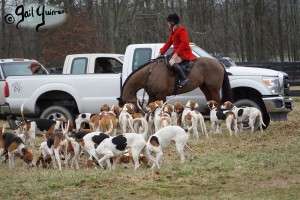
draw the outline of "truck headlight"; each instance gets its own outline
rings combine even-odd
[[[271,93],[275,95],[278,94],[279,94],[280,91],[279,86],[279,81],[278,77],[264,77],[263,79],[263,83],[270,89]]]

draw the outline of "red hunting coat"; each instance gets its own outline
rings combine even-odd
[[[170,31],[170,35],[167,41],[164,46],[160,49],[160,53],[163,55],[170,47],[173,43],[174,48],[173,49],[172,54],[177,53],[179,57],[180,57],[184,60],[193,60],[197,58],[192,54],[191,46],[190,48],[189,44],[188,33],[186,29],[182,26],[180,26],[174,30]]]

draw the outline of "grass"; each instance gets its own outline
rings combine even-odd
[[[300,90],[300,86],[292,86],[291,85],[290,90]]]
[[[82,168],[76,171],[71,169],[64,169],[60,172],[57,170],[36,168],[31,170],[20,160],[16,160],[14,169],[9,171],[8,164],[0,163],[0,199],[273,199],[300,199],[300,126],[299,122],[300,110],[300,98],[293,98],[295,104],[294,109],[288,116],[288,121],[272,122],[264,133],[256,132],[252,134],[245,132],[239,133],[237,137],[230,137],[223,125],[223,134],[211,135],[207,142],[201,134],[201,141],[190,139],[189,145],[193,150],[195,157],[193,161],[180,164],[174,145],[164,154],[164,163],[160,170],[153,170],[142,167],[135,172],[131,169],[118,168],[114,171],[89,169]],[[34,155],[38,156],[38,151],[34,149]],[[209,125],[207,121],[207,129]]]

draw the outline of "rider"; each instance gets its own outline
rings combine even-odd
[[[38,61],[34,60],[33,60],[28,67],[31,71],[32,73],[32,75],[41,74],[45,74],[45,73],[41,67],[41,65]]]
[[[193,60],[197,58],[192,54],[192,51],[189,45],[188,33],[187,31],[183,26],[179,25],[180,21],[180,20],[179,16],[175,13],[173,13],[168,15],[167,19],[169,28],[170,28],[170,34],[168,40],[160,50],[160,52],[158,56],[163,55],[170,47],[173,44],[174,47],[172,52],[172,56],[169,62],[172,67],[178,75],[180,80],[179,87],[185,86],[185,85],[189,84],[189,80],[178,64],[184,60]]]

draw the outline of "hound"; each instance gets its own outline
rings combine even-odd
[[[141,112],[137,112],[137,109],[135,105],[130,103],[130,105],[129,103],[131,109],[130,109],[129,113],[130,113],[133,119],[144,118],[144,116]],[[141,124],[137,122],[133,122],[133,124],[134,132],[139,133],[140,130],[139,129],[141,125]]]
[[[49,152],[51,151],[47,145],[47,141],[42,142],[39,146],[39,150],[40,154],[37,160],[36,161],[36,166],[39,167],[41,163],[42,165],[42,167],[45,168],[49,167],[52,163],[52,161],[51,156]]]
[[[69,122],[67,126],[65,129],[62,125],[62,131],[55,131],[47,141],[47,147],[48,153],[50,156],[53,163],[54,168],[57,168],[56,161],[58,165],[60,172],[62,169],[61,165],[61,161],[60,150],[61,152],[61,149],[64,154],[64,164],[66,168],[68,165],[67,160],[67,144],[68,146],[67,140],[65,136],[68,133],[69,129]]]
[[[101,115],[101,119],[99,123],[100,132],[105,132],[109,135],[111,136],[115,136],[117,132],[117,121],[118,121],[115,114],[111,111],[107,112],[108,111],[103,111]],[[109,130],[112,130],[110,133]]]
[[[146,110],[149,114],[149,118],[148,123],[150,128],[149,128],[151,132],[155,132],[159,130],[159,125],[160,115],[162,107],[160,107],[156,102],[152,102],[147,105]],[[154,131],[151,130],[153,129],[152,127],[154,126]]]
[[[125,104],[122,108],[122,110],[119,117],[119,124],[123,133],[126,133],[127,131],[128,126],[131,130],[130,131],[134,132],[133,123],[133,118],[130,114],[129,111],[131,111],[133,109],[131,105],[129,104]]]
[[[116,166],[116,162],[118,157],[125,153],[126,153],[127,148],[130,148],[131,153],[133,161],[134,161],[134,170],[136,170],[140,167],[139,160],[139,156],[141,153],[145,155],[159,168],[159,166],[156,160],[150,154],[147,148],[146,147],[146,142],[142,135],[141,134],[133,133],[124,133],[124,134],[109,138],[106,139],[102,141],[96,149],[97,156],[98,155],[103,155],[103,157],[99,160],[98,161],[95,157],[94,160],[95,162],[100,164],[102,167],[102,162],[107,161],[109,161],[112,157],[113,161],[113,170]],[[110,162],[106,162],[108,163],[108,168],[111,168]]]
[[[21,109],[22,121],[17,122],[18,126],[19,126],[16,132],[17,135],[21,136],[25,144],[28,140],[32,147],[35,143],[35,138],[37,129],[41,131],[46,131],[46,135],[45,136],[47,140],[51,135],[52,135],[54,131],[59,129],[62,123],[64,123],[67,121],[63,118],[59,118],[54,120],[46,119],[34,119],[26,120],[23,113],[24,107],[25,102],[21,105]]]
[[[206,125],[205,124],[203,115],[198,111],[194,109],[200,108],[199,107],[199,105],[195,101],[191,100],[187,102],[186,105],[183,110],[182,115],[182,123],[183,127],[185,127],[189,124],[191,124],[191,116],[195,118],[195,125],[193,130],[192,131],[195,138],[199,139],[199,133],[197,129],[199,121],[200,125],[202,133],[204,133],[206,137],[207,140],[208,138],[208,133],[206,129]]]
[[[119,157],[118,156],[117,163],[118,164],[124,167],[124,168],[128,168],[129,165],[131,161],[134,162],[132,158],[132,155],[130,149],[128,152],[124,154]],[[147,166],[149,166],[150,159],[149,161],[148,157],[143,154],[140,154],[139,157],[139,164],[145,166],[149,167]]]
[[[181,102],[177,101],[178,102],[174,102],[174,111],[176,114],[176,116],[172,118],[173,124],[174,125],[182,126],[182,115],[184,107],[184,106]]]
[[[185,157],[183,151],[185,149],[187,149],[190,155],[190,160],[194,159],[193,158],[192,151],[188,146],[187,143],[189,138],[189,134],[193,127],[190,127],[188,130],[183,128],[179,126],[166,126],[151,136],[149,138],[146,145],[150,153],[155,151],[156,155],[156,159],[159,165],[161,164],[163,153],[170,145],[172,141],[174,141],[176,146],[177,151],[180,157],[181,163],[185,163]],[[152,164],[152,168],[156,167]]]
[[[95,150],[95,146],[97,146],[105,139],[110,137],[107,133],[103,133],[99,132],[94,132],[86,133],[80,132],[76,133],[73,138],[72,138],[67,135],[66,134],[66,139],[71,142],[72,145],[74,149],[74,156],[72,161],[72,165],[74,164],[78,170],[79,166],[78,161],[79,161],[80,151],[82,149],[84,150],[88,157],[87,164],[88,167],[91,167],[93,163],[93,158],[98,160],[98,156],[96,154]],[[113,130],[108,130],[109,133]]]
[[[4,130],[0,129],[0,157],[7,153],[8,154],[9,166],[10,169],[14,168],[14,156],[17,154],[19,154],[21,159],[29,166],[31,167],[35,167],[36,166],[34,162],[33,161],[33,155],[30,150],[26,147],[23,141],[20,137],[15,134],[11,133],[3,133],[3,131]]]
[[[103,104],[102,106],[101,104],[100,113],[102,112],[106,112],[110,111],[110,106],[107,104]]]
[[[208,107],[210,110],[211,129],[211,132],[216,133],[221,133],[220,125],[224,120],[226,123],[227,128],[230,134],[231,137],[232,135],[232,128],[231,128],[232,126],[236,135],[238,130],[237,125],[237,120],[234,113],[231,111],[224,111],[220,110],[217,108],[218,104],[216,101],[212,100],[211,100],[207,102]]]
[[[28,143],[32,146],[34,146],[35,142],[36,132],[37,126],[35,121],[22,121],[18,123],[17,123],[19,127],[18,128],[15,132],[15,134],[19,136],[23,141],[26,145]]]
[[[83,128],[84,128],[86,127],[81,124],[83,123],[89,124],[90,128],[91,128],[90,124],[91,120],[91,118],[95,115],[97,114],[87,113],[82,113],[78,115],[77,115],[75,119],[76,132],[77,131],[78,131]]]
[[[172,121],[171,117],[174,110],[174,108],[172,104],[166,103],[168,104],[165,104],[162,108],[159,121],[159,129],[163,128],[163,127],[172,125]]]
[[[115,105],[111,106],[110,112],[111,110],[115,115],[117,120],[117,124],[118,122],[119,116],[122,110],[122,108],[120,106]]]
[[[230,101],[225,101],[221,107],[221,109],[224,109],[232,111],[235,115],[236,116],[239,129],[239,131],[243,131],[243,122],[248,122],[249,126],[251,129],[251,133],[253,133],[255,128],[254,126],[255,122],[258,122],[259,123],[260,131],[263,132],[263,130],[262,126],[266,126],[263,121],[262,114],[260,110],[254,107],[249,107],[239,108],[233,105]]]

